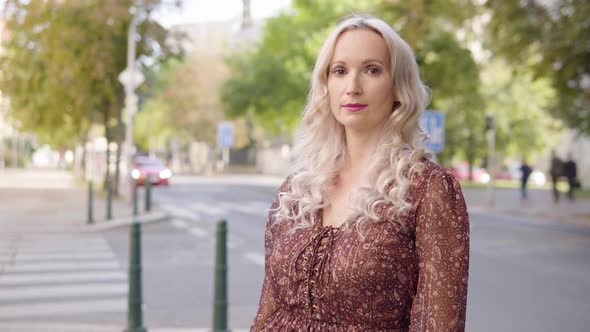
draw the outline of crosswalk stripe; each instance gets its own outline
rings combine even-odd
[[[72,246],[54,247],[49,246],[43,247],[30,247],[20,248],[22,247],[6,249],[0,249],[0,255],[19,253],[20,254],[33,254],[58,253],[85,252],[98,252],[111,251],[110,247],[104,245],[100,246],[83,246],[77,247]]]
[[[204,230],[200,228],[196,227],[193,227],[189,229],[189,231],[190,233],[199,237],[205,237],[208,235],[207,231]]]
[[[84,281],[85,282],[110,281],[123,281],[127,280],[127,275],[121,271],[102,271],[98,272],[70,272],[48,273],[41,273],[25,274],[21,273],[5,274],[0,275],[0,287],[14,286],[34,284],[45,283],[67,283]]]
[[[125,283],[116,283],[114,284],[95,284],[73,285],[65,285],[33,286],[5,288],[0,288],[0,301],[15,300],[22,300],[46,298],[57,297],[62,298],[67,297],[90,296],[98,295],[102,296],[113,295],[127,295],[128,285]]]
[[[172,225],[175,227],[180,228],[184,228],[188,226],[188,223],[182,220],[181,220],[176,219],[172,221]]]
[[[70,270],[95,270],[116,269],[120,269],[119,263],[112,261],[97,261],[95,262],[66,262],[46,263],[31,263],[29,262],[16,265],[9,265],[4,268],[4,273],[25,272],[59,271]]]
[[[72,247],[80,248],[91,247],[108,247],[108,244],[104,241],[88,241],[74,240],[66,238],[62,239],[56,239],[48,240],[26,241],[15,241],[10,243],[11,247],[17,246],[20,248],[36,248],[48,246],[61,248]]]
[[[119,299],[89,299],[84,301],[76,300],[78,301],[56,302],[46,302],[24,303],[5,305],[0,305],[0,318],[21,318],[50,315],[71,315],[85,313],[110,312],[123,312],[127,310],[127,301],[123,298]]]
[[[226,209],[218,207],[222,204],[211,205],[213,204],[206,204],[199,202],[197,202],[190,205],[191,209],[206,213],[210,215],[214,215],[218,216],[223,215],[226,213]]]
[[[115,258],[114,257],[113,253],[109,251],[99,251],[95,252],[78,252],[60,253],[62,252],[44,254],[42,253],[39,254],[35,253],[24,253],[22,254],[18,252],[13,255],[8,255],[4,256],[0,253],[0,261],[4,258],[14,258],[14,261],[18,262],[29,261],[46,260],[50,261],[59,260],[69,260],[92,259],[98,259],[98,260]]]
[[[162,209],[167,212],[175,216],[176,217],[182,218],[186,218],[190,220],[199,219],[199,214],[186,209],[176,207],[167,205],[169,206],[163,206]]]
[[[245,258],[253,262],[258,265],[263,266],[264,266],[265,258],[263,254],[256,252],[248,252],[244,254],[244,256]]]
[[[98,325],[94,324],[68,323],[44,322],[39,322],[0,322],[0,331],[21,332],[53,332],[57,331],[62,332],[78,332],[82,331],[87,332],[119,332],[124,328],[120,325],[112,325],[102,324]],[[210,332],[211,328],[203,328],[155,327],[150,327],[149,332]],[[240,328],[238,329],[232,328],[231,331],[236,332],[248,332],[250,329]]]

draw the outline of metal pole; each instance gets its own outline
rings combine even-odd
[[[109,176],[107,179],[107,220],[112,220],[112,178],[109,174]]]
[[[144,209],[145,207],[145,212],[150,212],[151,210],[151,202],[152,178],[149,174],[146,178],[145,183],[145,202]]]
[[[129,278],[128,301],[128,322],[126,332],[145,332],[148,330],[143,326],[142,299],[142,274],[141,251],[141,224],[135,220],[130,230],[130,247]]]
[[[126,128],[125,135],[126,173],[125,177],[126,181],[127,193],[131,193],[131,188],[132,184],[131,173],[132,158],[134,147],[133,136],[134,116],[137,110],[137,98],[135,94],[135,78],[136,68],[135,59],[136,47],[135,43],[139,9],[136,9],[131,21],[128,34],[127,57],[127,68],[133,69],[128,82],[124,85],[125,93]]]
[[[88,213],[87,222],[88,224],[92,224],[94,223],[93,214],[93,184],[91,179],[88,183]]]
[[[136,181],[134,182],[132,182],[132,192],[133,212],[133,216],[136,217],[138,216],[138,186]],[[134,220],[135,223],[137,221],[135,217]]]
[[[490,114],[487,117],[487,128],[488,153],[488,160],[487,164],[488,168],[488,172],[490,177],[488,184],[489,205],[492,209],[495,204],[495,161],[494,157],[495,145],[495,122],[494,115]]]
[[[228,269],[227,264],[227,246],[226,242],[227,236],[227,224],[225,220],[220,220],[217,224],[216,255],[214,286],[213,328],[213,332],[227,331],[227,314],[228,309],[227,290],[227,273]]]

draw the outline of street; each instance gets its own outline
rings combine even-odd
[[[263,272],[263,231],[267,209],[281,179],[263,181],[244,177],[227,177],[209,178],[176,176],[169,187],[157,187],[154,192],[155,208],[171,214],[168,221],[142,224],[144,324],[151,330],[158,328],[209,328],[211,324],[215,227],[216,221],[224,217],[228,222],[229,288],[229,317],[231,330],[247,329],[256,311]],[[34,196],[47,195],[47,190],[27,189],[26,200],[38,202],[38,207],[25,208],[17,203],[0,204],[1,221],[0,248],[0,331],[49,331],[52,325],[55,331],[121,331],[126,322],[129,227],[121,227],[89,232],[85,229],[83,208],[77,207],[80,212],[79,222],[70,214],[67,222],[58,220],[60,215],[43,206],[43,198]],[[585,331],[590,322],[590,301],[590,223],[586,226],[541,222],[531,217],[500,215],[480,211],[471,213],[471,251],[468,305],[467,331],[477,332],[506,331]],[[71,202],[83,202],[83,189],[55,189],[52,195],[65,197],[72,190]],[[2,202],[16,199],[15,190],[0,186]],[[47,218],[27,218],[34,209],[44,211]]]

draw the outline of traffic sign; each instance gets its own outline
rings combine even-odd
[[[135,68],[136,69],[131,69],[128,67],[120,73],[118,77],[119,81],[125,86],[131,86],[132,90],[136,88],[143,83],[145,79],[144,75],[140,71]]]
[[[442,151],[444,147],[444,114],[438,111],[425,111],[422,115],[420,120],[420,124],[422,128],[426,133],[429,137],[426,142],[426,149],[431,151],[435,153],[438,153]]]
[[[219,122],[217,129],[217,145],[223,148],[231,148],[234,144],[234,127],[232,122]]]

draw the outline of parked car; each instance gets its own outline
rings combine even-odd
[[[144,156],[136,156],[133,161],[133,168],[131,174],[138,185],[144,185],[147,178],[150,177],[152,185],[169,185],[172,174],[170,170],[163,161],[157,158],[152,158]]]

